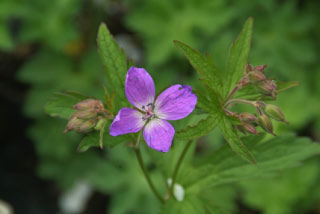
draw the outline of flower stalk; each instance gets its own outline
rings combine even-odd
[[[147,181],[147,182],[149,185],[154,194],[159,200],[162,203],[166,202],[164,200],[158,192],[155,187],[153,183],[143,162],[143,161],[140,149],[140,144],[142,133],[142,131],[140,131],[138,136],[137,141],[135,145],[134,150],[135,151],[138,162]]]
[[[186,145],[179,158],[174,170],[172,177],[172,182],[170,188],[170,195],[174,197],[174,187],[176,179],[176,177],[180,168],[184,158],[191,145],[193,141],[188,141]]]

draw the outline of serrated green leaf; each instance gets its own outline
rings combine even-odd
[[[204,92],[201,92],[193,89],[192,91],[196,94],[197,98],[197,102],[196,107],[197,107],[208,112],[211,112],[212,110],[212,108],[210,108],[211,104],[210,100],[209,99],[205,94]]]
[[[239,137],[236,130],[234,128],[231,121],[230,120],[227,116],[223,116],[220,123],[219,127],[223,135],[233,151],[239,155],[245,160],[249,162],[254,164],[256,162],[254,157],[247,148],[242,142]]]
[[[202,136],[204,136],[208,134],[215,128],[216,128],[220,121],[220,115],[218,114],[214,114],[216,115],[210,115],[206,118],[201,120],[196,124],[192,126],[188,126],[187,128],[177,131],[175,135],[175,139],[180,140],[185,140],[183,141],[196,139]]]
[[[320,155],[320,145],[312,142],[306,138],[300,138],[290,135],[288,136],[276,137],[269,140],[257,143],[262,138],[258,136],[251,136],[243,139],[246,144],[250,148],[257,159],[257,164],[255,165],[249,164],[243,161],[225,146],[214,152],[210,156],[202,158],[199,164],[190,169],[187,169],[180,174],[182,184],[188,189],[186,190],[194,193],[214,186],[239,181],[245,179],[265,176],[271,173],[271,175],[284,169],[291,168],[299,165],[304,160],[315,155]]]
[[[282,82],[278,81],[277,83],[276,81],[277,89],[277,93],[280,93],[289,89],[293,87],[299,86],[299,82],[293,81],[286,82]]]
[[[72,106],[81,101],[90,98],[90,97],[76,92],[66,91],[67,92],[63,92],[55,93],[53,96],[45,106],[44,109],[46,113],[53,117],[59,117],[63,119],[69,119],[71,116],[75,111],[72,107]]]
[[[106,69],[107,78],[109,82],[113,87],[116,91],[117,96],[126,101],[124,94],[124,85],[126,76],[127,68],[127,62],[125,53],[123,49],[120,49],[118,45],[110,33],[106,25],[102,23],[99,28],[97,41],[100,55],[104,65],[105,65]]]
[[[175,46],[182,52],[202,78],[207,79],[208,81],[208,86],[213,90],[217,93],[216,94],[220,95],[222,88],[222,80],[215,65],[214,64],[212,59],[208,53],[205,57],[198,51],[183,43],[179,41],[174,41]]]
[[[82,139],[78,147],[78,151],[80,152],[84,152],[88,150],[89,148],[94,147],[100,147],[100,135],[99,131],[95,131],[90,133]],[[125,135],[123,135],[115,137],[108,134],[110,133],[104,133],[103,138],[103,144],[104,146],[113,147],[121,143],[128,142],[130,142],[131,138],[130,140],[129,136]]]
[[[266,214],[283,213],[305,213],[304,210],[307,210],[305,206],[309,207],[310,211],[314,206],[318,200],[313,198],[313,194],[319,191],[319,176],[320,172],[319,163],[319,158],[313,158],[312,160],[308,160],[301,166],[291,169],[283,171],[276,176],[270,176],[259,179],[252,179],[239,183],[244,193],[243,198],[246,203],[251,207],[257,208]]]
[[[224,93],[225,91],[224,97],[226,97],[232,89],[237,83],[241,78],[243,76],[243,72],[247,63],[247,59],[250,48],[251,41],[252,35],[253,22],[253,18],[250,17],[246,22],[243,27],[242,30],[237,39],[232,45],[230,51],[227,63],[227,67],[225,88]]]
[[[216,91],[209,87],[208,88],[209,82],[207,79],[200,79],[200,81],[205,87],[206,85],[208,97],[210,101],[208,105],[208,108],[210,108],[212,113],[221,112],[222,110],[221,105],[222,101],[221,97]]]

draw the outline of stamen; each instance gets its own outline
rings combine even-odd
[[[146,106],[151,107],[151,110],[154,110],[154,105],[151,103],[150,103]]]
[[[155,115],[153,112],[154,108],[154,105],[151,103],[147,104],[146,106],[142,106],[142,108],[145,112],[145,114],[142,119],[143,119],[143,121],[148,119],[152,119]]]

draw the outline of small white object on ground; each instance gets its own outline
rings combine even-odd
[[[85,210],[87,203],[93,192],[92,188],[88,182],[82,180],[75,184],[70,190],[66,192],[60,197],[59,202],[59,206],[62,214],[77,214],[81,213]]]
[[[176,183],[174,185],[173,193],[175,197],[179,202],[183,201],[184,197],[184,189],[180,184]],[[168,182],[169,187],[171,187],[172,183],[172,179],[170,178],[169,177]]]
[[[12,214],[14,213],[13,210],[12,206],[8,203],[0,199],[0,214]]]

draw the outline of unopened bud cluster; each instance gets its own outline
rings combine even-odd
[[[72,107],[72,108],[76,109],[76,112],[71,116],[65,129],[64,132],[67,132],[73,130],[84,133],[88,132],[99,126],[101,128],[101,124],[105,122],[109,115],[105,109],[101,101],[99,100],[91,99],[87,99],[82,101],[81,101]]]
[[[262,65],[256,66],[253,68],[251,64],[246,65],[246,71],[243,78],[239,81],[238,86],[239,87],[241,88],[245,86],[250,84],[254,85],[257,90],[262,94],[265,96],[269,96],[273,98],[274,99],[276,99],[277,91],[276,93],[277,86],[274,80],[273,80],[266,78],[265,73],[264,75],[264,70],[267,66],[266,65]]]
[[[277,92],[276,91],[277,87],[275,81],[268,79],[265,75],[264,70],[266,67],[266,65],[255,66],[254,69],[249,63],[245,69],[244,75],[237,85],[228,97],[225,106],[225,112],[230,116],[236,117],[239,122],[234,126],[243,133],[258,134],[256,127],[260,126],[263,130],[274,135],[273,128],[272,120],[284,122],[288,124],[283,113],[279,107],[271,104],[267,104],[258,100],[254,100],[232,99],[232,97],[238,90],[243,88],[249,85],[253,85],[261,95],[271,97],[272,99],[276,99]],[[235,103],[239,103],[250,104],[256,108],[258,115],[244,112],[239,114],[236,112],[231,112],[227,107],[231,104]]]

